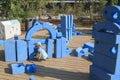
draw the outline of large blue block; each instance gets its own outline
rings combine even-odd
[[[28,55],[27,46],[27,42],[22,40],[17,40],[16,43],[17,55],[17,61],[23,61],[28,59]]]
[[[61,43],[61,57],[64,58],[66,57],[66,40],[63,36],[61,39],[62,40]]]
[[[23,63],[19,63],[15,64],[11,64],[12,75],[13,74],[23,74],[25,72],[25,68]]]
[[[81,57],[85,56],[88,51],[88,48],[84,48],[84,49],[81,47],[80,47],[76,49],[76,55],[77,57]]]
[[[56,39],[55,42],[55,50],[54,57],[57,58],[61,58],[61,47],[62,49],[61,44],[62,43],[61,39]]]
[[[88,48],[90,52],[91,51],[94,51],[94,43],[88,42],[84,44],[83,47],[84,48]]]
[[[5,48],[4,46],[5,52],[5,61],[8,62],[12,62],[16,61],[16,51],[15,40],[5,40]]]
[[[47,48],[48,58],[52,58],[52,54],[53,44],[53,40],[52,39],[48,39],[47,42],[47,46],[46,44]]]
[[[119,80],[120,78],[120,74],[118,75],[111,74],[107,72],[106,72],[103,70],[93,65],[91,65],[90,68],[90,78],[93,80]]]
[[[36,66],[36,64],[26,64],[25,71],[27,73],[35,73],[37,71]]]
[[[29,60],[33,60],[34,58],[34,43],[33,42],[35,41],[32,40],[30,41],[28,41],[28,56]]]
[[[93,33],[94,35],[93,36],[96,40],[105,41],[107,43],[115,44],[119,44],[120,42],[120,35],[114,35],[101,32],[98,32],[94,31]]]
[[[65,37],[66,38],[68,34],[66,30],[67,30],[68,23],[68,19],[67,16],[61,16],[61,25],[63,37]],[[67,39],[68,39],[68,38],[67,37]]]
[[[116,23],[109,21],[102,21],[104,22],[99,22],[93,25],[93,31],[99,32],[103,32],[104,33],[116,35],[119,34],[120,30],[120,25]],[[93,35],[94,35],[94,34],[93,33]]]
[[[94,53],[93,60],[93,64],[108,72],[112,74],[120,74],[120,65],[119,67],[120,63],[120,60],[110,58],[110,57],[96,53]]]
[[[95,41],[95,48],[94,49],[97,54],[97,52],[103,55],[105,55],[111,58],[117,59],[120,60],[120,45],[114,44],[110,44],[109,42],[109,44],[105,42],[97,41]]]

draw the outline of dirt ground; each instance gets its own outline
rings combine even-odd
[[[11,71],[9,67],[9,64],[12,64],[9,62],[4,62],[4,54],[3,47],[0,47],[0,80],[29,80],[29,78],[32,74],[35,78],[35,80],[90,80],[89,75],[89,66],[92,64],[91,61],[88,60],[86,56],[86,58],[77,57],[73,55],[67,55],[67,57],[66,58],[58,59],[55,58],[49,59],[48,60],[39,62],[40,61],[25,61],[24,64],[31,63],[35,63],[37,66],[37,72],[35,73],[26,74],[26,73],[18,75],[13,75],[12,76]],[[91,34],[91,28],[80,28],[82,29],[78,29],[76,30],[81,31],[84,33],[81,35],[77,36],[73,36],[71,40],[69,42],[68,46],[71,50],[72,48],[72,54],[76,53],[75,52],[75,49],[78,47],[82,46],[85,42],[93,42],[94,40],[92,38],[90,32]],[[42,30],[44,31],[39,31],[35,33],[34,32],[33,39],[44,39],[49,36],[49,32],[48,34],[47,30]],[[25,37],[24,33],[23,35],[19,36],[19,39],[24,39],[24,35]]]

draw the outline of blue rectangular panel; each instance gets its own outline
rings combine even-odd
[[[17,61],[23,61],[28,59],[28,55],[27,46],[27,42],[22,40],[18,40],[16,41],[17,43],[17,48],[16,46],[17,50]]]
[[[67,30],[66,32],[68,24],[68,20],[67,16],[61,16],[61,26],[63,37],[65,37],[66,39],[68,32],[67,34]],[[67,37],[67,39],[68,39],[68,38]]]
[[[119,80],[120,78],[120,74],[118,75],[116,75],[108,73],[101,69],[93,65],[91,65],[90,68],[90,78],[93,80]]]
[[[93,38],[94,36],[95,40],[105,41],[106,43],[110,43],[115,44],[120,43],[120,35],[115,35],[109,34],[102,32],[98,32],[94,31],[93,34]]]
[[[94,53],[93,60],[93,64],[99,67],[108,72],[112,74],[120,74],[120,67],[119,64],[120,66],[120,61],[116,60],[118,59],[113,59],[107,56],[101,55],[97,53]]]
[[[62,49],[61,53],[61,57],[64,58],[65,58],[67,53],[66,52],[66,40],[63,36],[61,39],[62,40],[61,45],[61,51]]]
[[[33,60],[34,58],[34,47],[33,43],[34,45],[34,40],[30,40],[32,41],[28,41],[28,56],[29,60]]]
[[[5,61],[8,62],[12,62],[16,61],[16,51],[15,44],[15,40],[6,40],[5,43]]]
[[[54,57],[57,58],[61,58],[61,39],[56,39],[55,50]]]
[[[47,48],[48,58],[52,58],[52,52],[53,44],[52,39],[48,39],[47,42],[48,40],[46,47],[47,45]]]
[[[116,44],[112,44],[108,43],[110,44],[104,42],[98,41],[96,41],[94,51],[95,49],[95,53],[97,53],[97,52],[103,55],[105,55],[111,58],[117,59],[116,58],[120,60],[120,46]]]

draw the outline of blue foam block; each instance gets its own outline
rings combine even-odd
[[[67,16],[61,16],[61,25],[63,37],[65,37],[66,39],[67,35],[66,37],[67,34],[67,30],[66,32],[68,24],[68,20]],[[68,39],[69,38],[67,38],[67,39]]]
[[[93,25],[93,32],[96,31],[96,32],[100,32],[110,34],[116,35],[119,34],[120,30],[120,25],[114,22],[108,21],[101,21],[103,22],[99,22]],[[95,35],[94,33],[93,35]],[[109,27],[108,28],[108,26],[109,26]]]
[[[46,28],[50,34],[50,38],[52,39],[56,39],[56,32],[54,28],[45,22],[40,22],[42,23],[39,22],[35,19],[32,26],[27,32],[25,36],[25,40],[31,40],[32,39],[32,35],[39,30],[43,30],[41,29]]]
[[[11,64],[12,74],[23,74],[25,72],[25,68],[23,63],[18,63],[16,64]]]
[[[90,78],[93,80],[119,80],[120,78],[120,74],[118,75],[111,74],[107,72],[106,72],[103,70],[93,65],[91,65],[90,68]]]
[[[108,72],[112,74],[120,74],[120,65],[119,67],[120,63],[120,60],[110,58],[110,57],[98,54],[99,53],[94,53],[93,60],[93,64],[99,67]]]
[[[56,39],[55,42],[55,50],[54,57],[57,58],[61,58],[61,39]]]
[[[35,41],[32,40],[30,41],[28,41],[28,56],[29,60],[33,60],[34,58],[34,43],[33,42]]]
[[[34,76],[30,76],[29,80],[35,80]]]
[[[15,44],[15,40],[5,40],[5,49],[4,47],[5,51],[5,61],[8,62],[12,62],[16,61],[16,51]]]
[[[120,35],[114,35],[100,32],[93,32],[94,36],[93,36],[96,40],[105,41],[107,43],[117,44],[120,43]]]
[[[47,45],[47,48],[48,58],[52,58],[52,54],[53,44],[52,39],[48,39],[47,42],[48,40],[46,47]]]
[[[116,44],[109,44],[111,43],[108,44],[104,42],[99,41],[95,41],[96,43],[95,44],[95,48],[94,49],[96,53],[99,52],[101,54],[108,56],[108,57],[116,59],[116,58],[120,60],[120,52],[119,54],[120,50],[120,46]]]
[[[76,55],[77,57],[81,57],[85,56],[88,51],[88,48],[84,48],[84,49],[81,47],[80,47],[76,49]]]
[[[5,42],[4,44],[5,41],[4,40],[0,40],[0,46],[4,46]]]
[[[88,48],[90,52],[91,51],[94,51],[94,43],[88,42],[84,44],[83,47],[84,48]]]
[[[57,38],[61,38],[62,37],[62,33],[60,32],[56,32],[57,36]]]
[[[71,54],[72,52],[72,50],[70,48],[66,48],[66,54]]]
[[[27,46],[27,42],[22,40],[18,40],[16,41],[17,45],[16,43],[17,48],[16,46],[17,52],[17,61],[23,61],[28,59],[28,55]]]
[[[36,64],[26,64],[25,71],[27,73],[35,73],[37,71],[36,68]]]
[[[120,16],[119,10],[120,12],[120,6],[115,6],[117,5],[113,6],[107,6],[103,9],[102,13],[105,19],[110,21],[115,22],[120,21],[119,14]]]
[[[71,34],[73,35],[77,35],[75,36],[79,35],[82,35],[82,32],[78,31],[76,31]]]
[[[66,56],[66,40],[63,36],[61,39],[62,40],[61,43],[61,51],[62,49],[61,54],[61,58],[65,58]]]

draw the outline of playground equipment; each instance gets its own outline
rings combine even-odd
[[[74,18],[73,15],[63,15],[65,16],[61,16],[61,19],[60,24],[57,25],[57,30],[56,28],[57,31],[62,33],[64,35],[62,36],[66,38],[66,41],[69,41],[72,37],[74,35],[80,35],[83,33],[79,31],[75,31],[75,24],[73,23],[74,19],[73,21]]]
[[[29,59],[29,60],[33,60],[34,56],[34,44],[38,42],[41,42],[42,44],[46,44],[46,50],[48,54],[48,58],[52,58],[54,56],[56,58],[62,58],[66,57],[66,49],[67,51],[66,44],[66,38],[62,37],[62,36],[61,32],[56,31],[53,27],[48,24],[44,22],[38,22],[36,18],[33,23],[31,28],[29,28],[29,29],[26,33],[25,38],[24,40],[20,40],[16,37],[18,39],[12,40],[1,40],[0,43],[1,46],[4,46],[5,52],[5,61],[9,62],[18,61],[23,61]],[[32,36],[36,31],[44,29],[44,28],[47,29],[50,35],[50,37],[45,39],[32,40]],[[54,52],[56,53],[52,54],[53,46],[55,46],[54,48]]]
[[[103,9],[103,15],[106,20],[105,21],[96,23],[93,27],[93,37],[95,40],[95,46],[94,50],[93,63],[90,67],[90,76],[92,79],[93,80],[120,80],[120,23],[119,25],[120,19],[120,6],[108,6]]]

